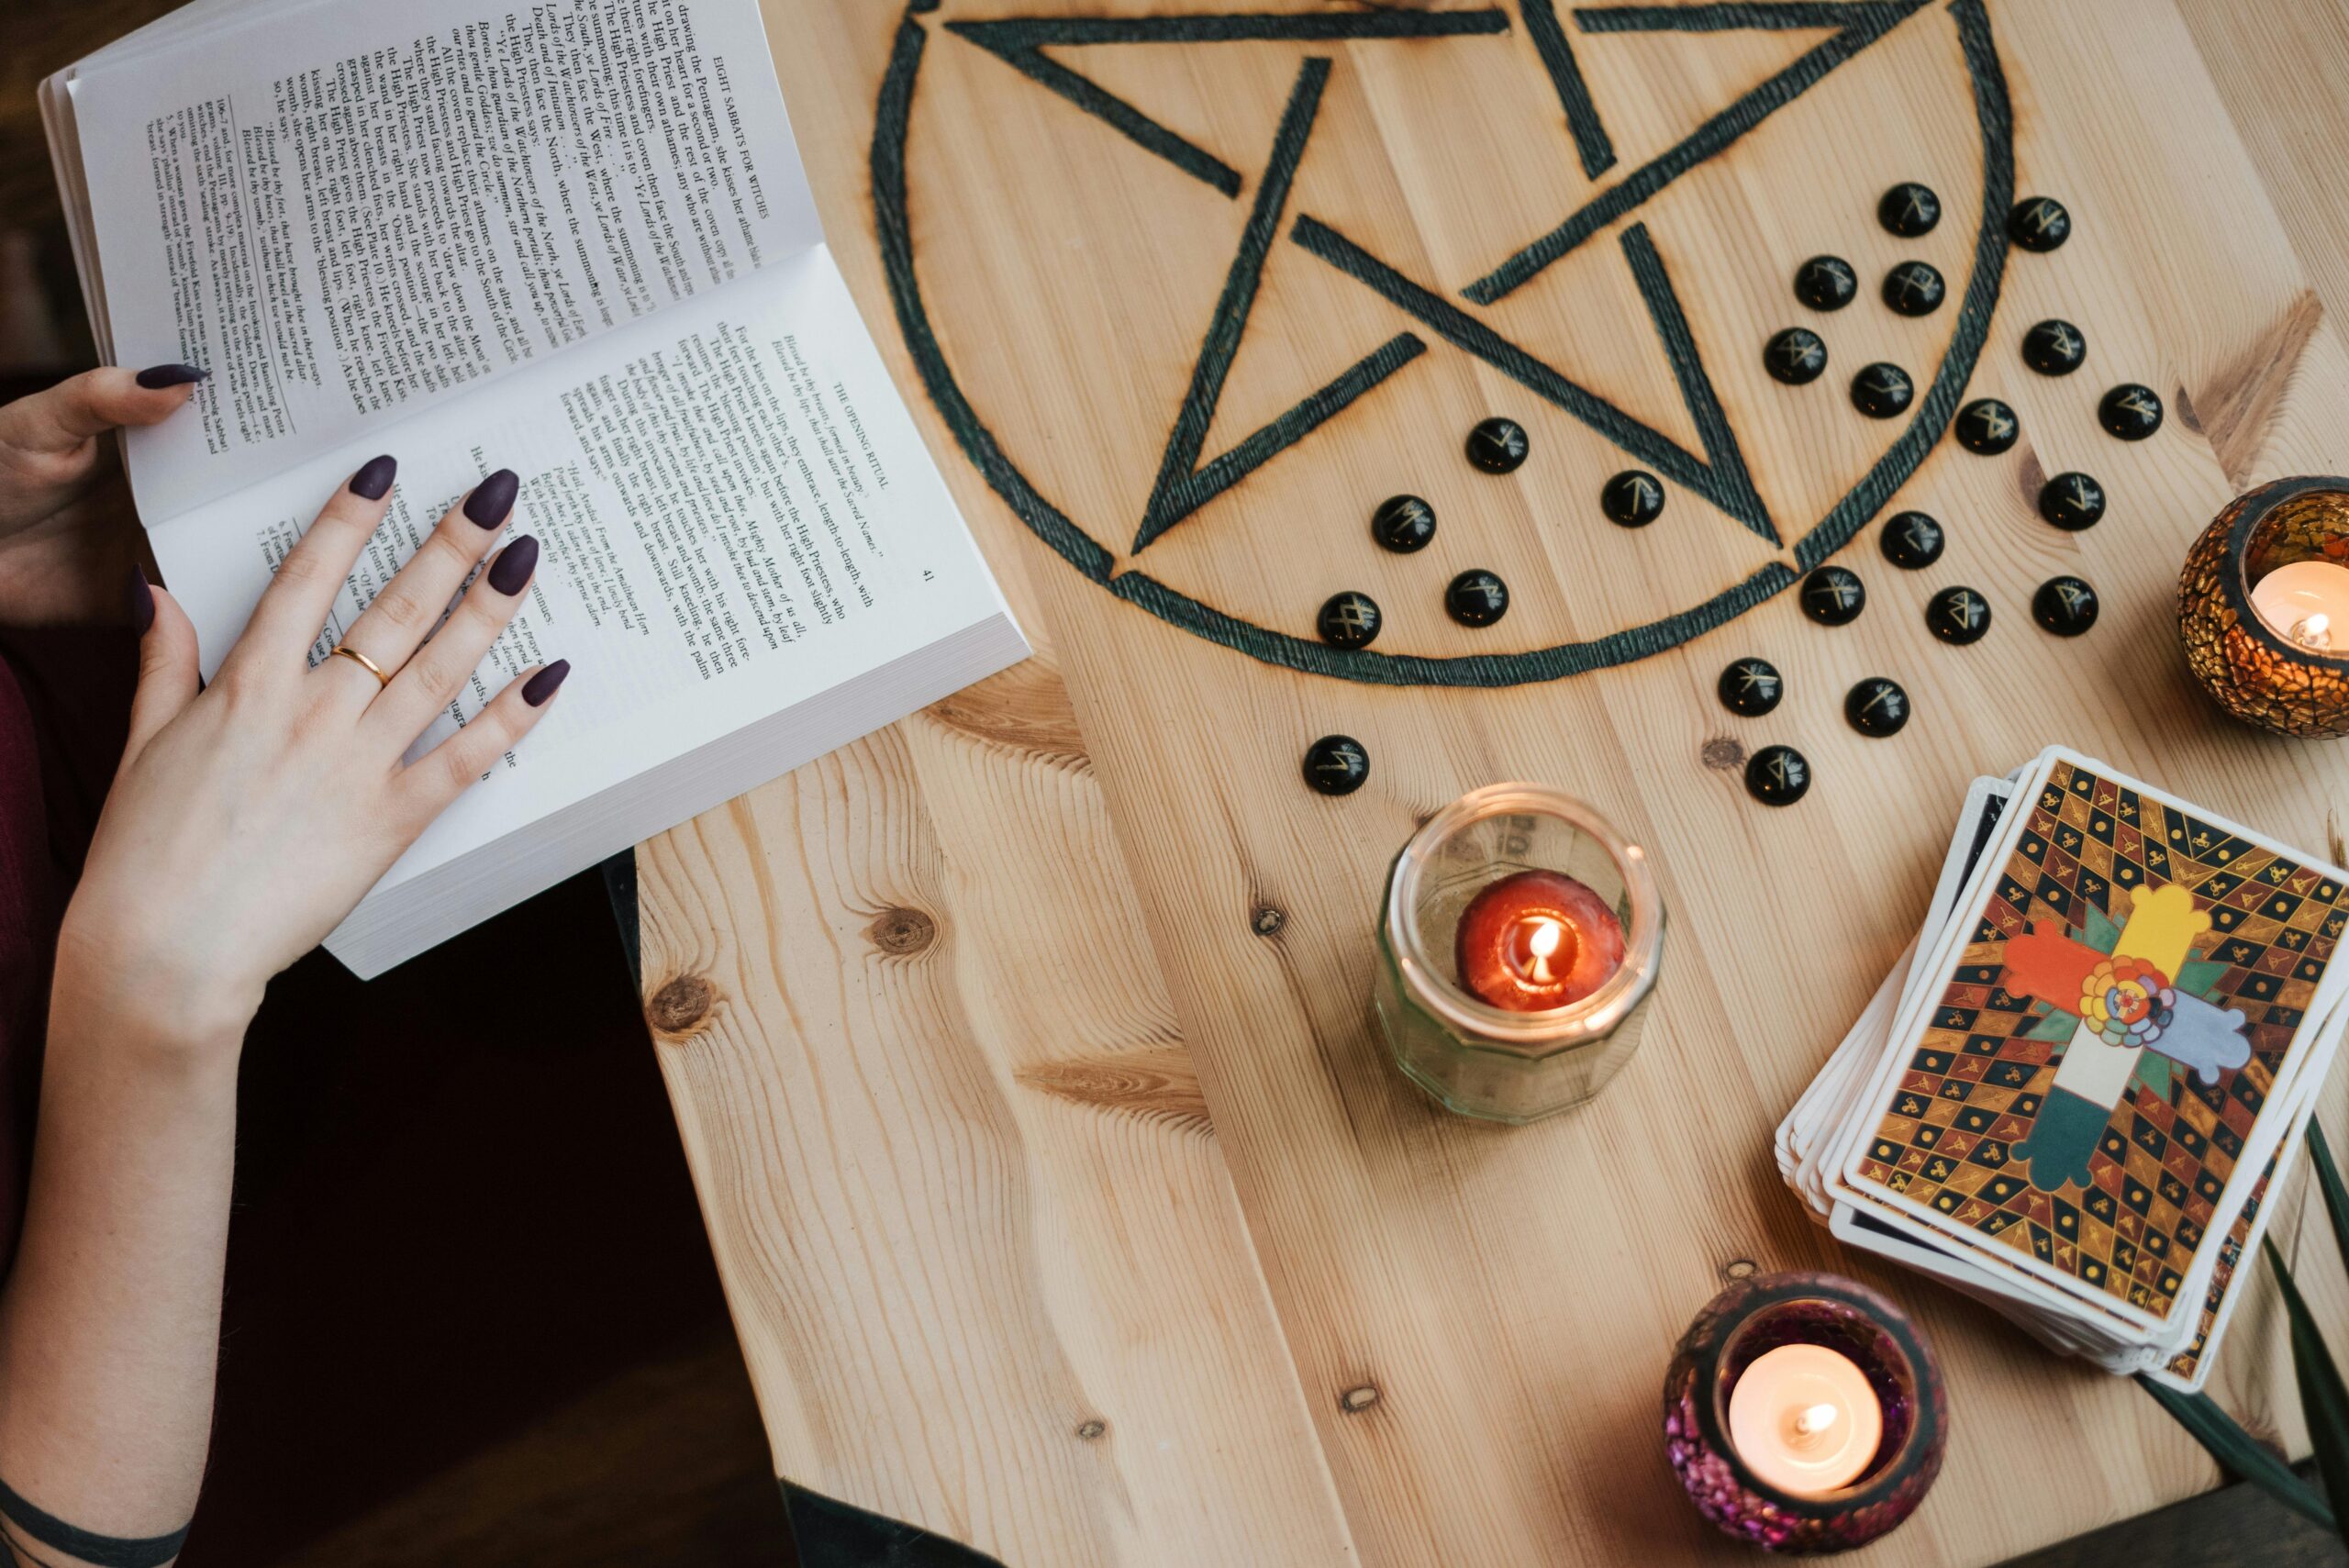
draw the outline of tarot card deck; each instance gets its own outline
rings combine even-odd
[[[2005,779],[1977,779],[1969,792],[1922,930],[1777,1131],[1782,1175],[1837,1237],[1972,1294],[2054,1348],[2190,1391],[2200,1387],[2266,1218],[2262,1199],[2290,1165],[2344,1027],[2349,965],[2332,962],[2349,915],[2349,875],[2065,749],[2052,748]]]

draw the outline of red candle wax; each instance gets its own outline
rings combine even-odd
[[[1570,1005],[1598,990],[1621,963],[1625,950],[1623,929],[1614,911],[1588,885],[1559,873],[1537,870],[1518,873],[1493,882],[1475,896],[1460,918],[1455,938],[1455,959],[1461,985],[1486,1004],[1513,1012],[1542,1011]]]

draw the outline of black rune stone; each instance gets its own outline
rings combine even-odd
[[[1843,711],[1848,723],[1860,733],[1876,738],[1888,737],[1902,728],[1909,718],[1910,706],[1905,691],[1897,683],[1883,677],[1868,677],[1856,684],[1846,695]]]
[[[2096,592],[2087,583],[2075,575],[2059,575],[2043,584],[2033,595],[2032,617],[2042,628],[2056,635],[2069,637],[2082,635],[2095,625],[2100,608]]]
[[[1664,497],[1661,481],[1646,471],[1630,470],[1613,475],[1603,487],[1600,499],[1603,513],[1610,521],[1626,528],[1642,528],[1656,519],[1663,510]]]
[[[1736,659],[1723,670],[1717,684],[1717,694],[1723,706],[1733,713],[1749,717],[1765,715],[1776,708],[1783,697],[1783,681],[1776,668],[1758,656]]]
[[[1865,590],[1859,577],[1847,568],[1831,565],[1818,568],[1807,577],[1799,593],[1803,612],[1810,618],[1822,625],[1842,626],[1855,620],[1865,606]]]
[[[1466,456],[1478,468],[1492,473],[1508,473],[1522,465],[1531,448],[1525,428],[1513,420],[1498,417],[1485,418],[1473,428],[1465,442]]]
[[[2010,210],[2007,221],[2008,236],[2021,248],[2036,252],[2051,251],[2062,245],[2068,237],[2072,224],[2067,211],[2061,203],[2050,197],[2028,197],[2017,203]]]
[[[1805,384],[1818,378],[1827,367],[1827,350],[1822,339],[1808,328],[1789,328],[1774,334],[1766,343],[1764,359],[1766,370],[1776,379],[1788,384]]]
[[[1381,504],[1371,517],[1374,539],[1385,549],[1398,553],[1411,553],[1431,542],[1436,528],[1436,517],[1431,505],[1421,497],[1398,494]]]
[[[1809,258],[1798,270],[1794,282],[1794,291],[1801,303],[1822,311],[1839,310],[1850,303],[1856,294],[1856,273],[1849,262],[1839,257],[1824,254]]]
[[[1939,521],[1924,512],[1902,511],[1887,520],[1880,535],[1880,550],[1886,560],[1905,570],[1917,570],[1932,564],[1941,557],[1945,544],[1944,530]]]
[[[1457,622],[1471,627],[1486,627],[1497,622],[1506,613],[1509,596],[1505,583],[1491,572],[1479,569],[1464,572],[1453,578],[1445,591],[1446,612]]]
[[[1381,609],[1370,596],[1357,591],[1344,591],[1331,596],[1322,605],[1317,617],[1317,627],[1324,642],[1342,650],[1365,647],[1376,638],[1382,623]]]
[[[1897,313],[1910,317],[1926,316],[1940,306],[1945,295],[1945,284],[1938,270],[1923,261],[1907,261],[1888,271],[1880,288],[1884,303]]]
[[[2087,344],[2080,328],[2058,317],[2038,322],[2028,330],[2022,340],[2022,356],[2027,365],[2040,373],[2052,376],[2069,374],[2079,367],[2085,358]]]
[[[1775,744],[1757,751],[1747,762],[1744,776],[1747,791],[1756,799],[1771,806],[1791,806],[1805,795],[1811,782],[1810,767],[1802,754],[1787,745]]]
[[[2121,384],[2106,393],[2099,404],[2099,422],[2108,433],[2119,439],[2132,441],[2144,439],[2157,432],[2163,421],[2163,404],[2157,393],[2140,384]]]
[[[1880,199],[1877,213],[1880,224],[1892,234],[1905,238],[1920,236],[1934,228],[1942,213],[1938,196],[1929,186],[1913,182],[1905,182],[1889,188]]]
[[[1972,644],[1987,633],[1990,620],[1990,606],[1978,591],[1964,586],[1952,586],[1935,594],[1926,607],[1926,619],[1930,631],[1943,641],[1957,645]]]
[[[1909,407],[1913,398],[1913,384],[1906,372],[1892,364],[1879,361],[1864,367],[1852,383],[1851,394],[1854,406],[1869,417],[1887,418],[1898,415]]]
[[[1309,746],[1303,762],[1303,775],[1309,787],[1327,795],[1345,795],[1356,791],[1367,780],[1370,763],[1366,751],[1358,740],[1340,733],[1319,738]]]
[[[2019,422],[2010,406],[1994,398],[1980,398],[1963,406],[1953,426],[1959,444],[1976,454],[1998,455],[2011,449],[2019,438]]]
[[[2079,531],[2094,526],[2106,514],[2106,495],[2098,481],[2082,472],[2064,472],[2048,480],[2041,488],[2036,506],[2044,521],[2068,531]]]

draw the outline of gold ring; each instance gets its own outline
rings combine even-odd
[[[351,660],[378,680],[380,687],[388,687],[393,678],[366,655],[346,645],[339,645],[331,651],[330,656],[340,656]]]

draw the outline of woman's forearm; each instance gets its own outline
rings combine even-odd
[[[134,1017],[70,973],[61,962],[46,1058],[28,1208],[18,1253],[0,1304],[0,1527],[23,1559],[49,1562],[168,1561],[193,1511],[204,1469],[211,1418],[233,1152],[238,1040],[219,1023]]]

